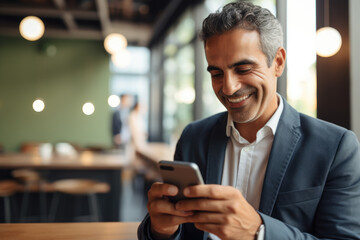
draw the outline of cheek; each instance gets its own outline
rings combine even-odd
[[[271,94],[271,92],[276,91],[276,78],[274,78],[274,76],[270,74],[260,73],[256,73],[251,77],[253,77],[252,81],[253,81],[255,87],[260,89],[263,93],[265,95]]]
[[[212,87],[215,93],[218,94],[219,90],[220,92],[221,87],[221,83],[218,81],[214,81],[213,79],[212,83]]]

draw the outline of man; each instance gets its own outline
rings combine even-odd
[[[123,148],[127,145],[126,144],[130,142],[131,136],[130,130],[129,127],[129,120],[128,120],[133,102],[133,97],[129,94],[124,94],[120,95],[120,103],[119,108],[115,111],[113,112],[112,119],[112,129],[113,143],[116,147]]]
[[[240,2],[227,4],[222,10],[210,15],[204,20],[201,36],[204,41],[205,52],[215,94],[228,111],[191,124],[185,128],[178,142],[175,154],[175,160],[196,162],[199,166],[206,184],[186,188],[183,194],[189,198],[172,204],[166,197],[175,195],[178,191],[175,186],[159,183],[153,184],[148,194],[149,199],[148,206],[149,213],[140,226],[138,232],[139,239],[269,239],[273,240],[290,239],[360,239],[360,159],[359,144],[355,135],[346,129],[301,114],[289,106],[285,100],[276,93],[276,83],[284,68],[286,54],[282,44],[282,31],[278,20],[267,10],[247,2]]]

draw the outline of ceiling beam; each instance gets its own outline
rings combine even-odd
[[[150,26],[143,24],[137,24],[118,22],[114,22],[112,28],[109,30],[123,34],[127,39],[129,43],[138,45],[139,46],[147,46],[149,41],[151,37],[152,29]],[[86,30],[76,29],[72,31],[50,28],[45,28],[44,38],[50,37],[51,38],[79,39],[102,40],[104,39],[102,31],[92,30]],[[18,28],[8,27],[0,27],[0,35],[7,36],[13,36],[20,37],[20,34]],[[134,29],[138,29],[135,32]]]
[[[61,17],[63,13],[63,11],[58,9],[42,8],[34,8],[26,7],[26,8],[15,6],[17,7],[13,7],[0,4],[0,14],[2,15],[13,16],[22,16],[35,15],[39,17]],[[91,20],[98,20],[99,18],[98,14],[96,11],[74,10],[70,10],[66,12],[70,13],[73,17],[74,17],[78,19]]]
[[[0,15],[13,16],[21,17],[31,15],[35,15],[41,18],[43,17],[58,18],[63,20],[68,30],[54,27],[46,27],[44,37],[63,38],[88,39],[103,40],[106,35],[113,32],[123,34],[127,39],[129,43],[141,46],[147,46],[151,38],[153,30],[153,26],[146,23],[138,23],[119,21],[111,21],[109,15],[108,4],[107,0],[96,0],[97,7],[97,11],[71,10],[66,10],[66,0],[52,0],[56,8],[28,8],[18,7],[0,4]],[[101,30],[93,29],[83,29],[75,21],[79,19],[86,20],[99,20],[101,25]],[[9,26],[0,27],[0,35],[6,36],[20,36],[17,28],[12,28]]]
[[[154,27],[151,40],[149,42],[149,46],[150,48],[162,39],[167,31],[171,26],[181,15],[190,5],[195,5],[200,3],[204,1],[205,0],[168,0],[170,1],[165,9],[154,25]]]
[[[45,30],[44,37],[58,38],[73,39],[83,39],[98,40],[102,40],[103,38],[102,33],[98,31],[94,30],[83,30],[79,29],[71,31],[71,32],[67,30],[53,29],[46,28]],[[9,27],[0,27],[0,35],[9,36],[13,36],[20,37],[20,33],[19,33],[18,29]]]
[[[71,31],[73,31],[77,29],[78,27],[72,14],[71,13],[66,11],[66,4],[65,0],[53,0],[53,2],[58,9],[62,12],[61,16],[67,28]]]
[[[129,43],[130,42],[134,42],[141,46],[147,46],[151,38],[153,30],[153,26],[146,24],[142,24],[130,23],[126,22],[114,21],[111,26],[110,31],[116,33],[120,33],[126,37]]]
[[[109,16],[108,4],[107,0],[96,0],[96,3],[98,11],[98,18],[99,16],[102,32],[104,37],[108,34],[110,33],[109,30],[111,27],[111,22]]]

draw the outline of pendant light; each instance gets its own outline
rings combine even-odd
[[[39,18],[35,16],[27,16],[29,17],[25,17],[20,23],[19,29],[21,36],[27,40],[31,41],[35,41],[39,39],[43,36],[45,29],[45,27],[43,21]]]
[[[104,41],[104,47],[109,54],[114,54],[126,48],[127,46],[127,40],[122,34],[116,33],[112,33],[108,35],[107,35]]]
[[[319,56],[324,57],[330,57],[334,55],[340,50],[342,43],[342,39],[340,33],[334,28],[330,27],[330,21],[329,0],[324,0],[324,23],[325,27],[323,27],[317,30],[316,35],[316,51]]]

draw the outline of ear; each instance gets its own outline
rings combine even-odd
[[[283,72],[285,67],[286,57],[286,52],[284,48],[282,47],[280,47],[277,52],[275,58],[274,57],[275,71],[276,77],[280,77],[281,76]]]

